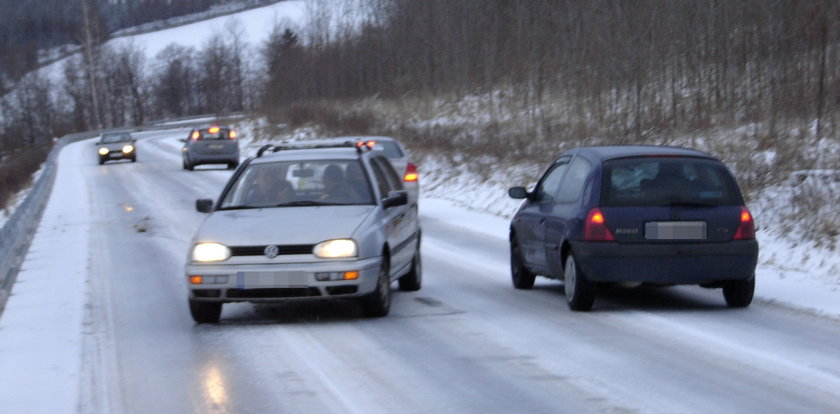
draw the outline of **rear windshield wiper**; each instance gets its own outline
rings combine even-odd
[[[665,205],[672,207],[715,207],[719,204],[711,202],[694,201],[682,200],[676,200],[672,201],[668,201]]]

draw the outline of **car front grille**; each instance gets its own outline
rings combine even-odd
[[[230,248],[232,256],[260,256],[265,255],[265,251],[268,245],[263,245],[259,246],[235,246]],[[310,254],[313,252],[314,245],[277,245],[278,249],[278,255],[287,255]]]

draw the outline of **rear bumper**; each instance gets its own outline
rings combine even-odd
[[[205,154],[192,153],[188,155],[190,162],[195,165],[200,164],[227,163],[237,163],[239,160],[239,153],[238,151],[234,153]]]
[[[596,282],[641,282],[667,284],[702,284],[730,280],[746,280],[753,276],[757,265],[758,243],[754,240],[744,240],[719,243],[647,244],[625,244],[610,242],[581,242],[573,243],[572,248],[577,262],[587,279]]]

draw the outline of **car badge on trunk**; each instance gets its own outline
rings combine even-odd
[[[269,245],[265,248],[264,253],[264,255],[269,258],[271,259],[277,257],[279,253],[279,247],[276,245]]]

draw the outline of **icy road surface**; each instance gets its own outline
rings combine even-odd
[[[275,305],[227,304],[218,325],[195,325],[188,314],[183,267],[190,239],[205,215],[194,211],[194,200],[217,196],[231,172],[205,165],[190,173],[181,169],[178,138],[185,132],[138,133],[138,162],[96,163],[95,148],[88,140],[70,145],[61,154],[56,189],[0,325],[0,412],[386,413],[403,412],[581,413],[840,412],[840,321],[759,301],[747,309],[727,309],[720,291],[689,287],[661,289],[611,290],[598,297],[593,312],[575,314],[565,307],[562,283],[539,279],[533,291],[518,291],[510,285],[505,225],[451,218],[461,210],[431,199],[422,204],[424,286],[419,292],[394,292],[390,316],[379,319],[364,318],[354,303],[318,303]]]

